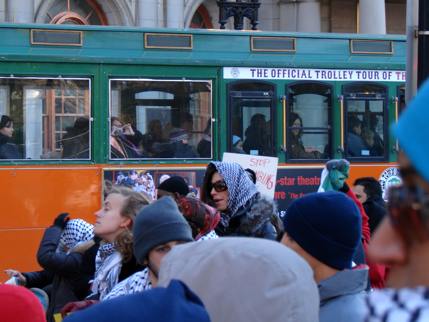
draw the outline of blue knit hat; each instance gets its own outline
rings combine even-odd
[[[292,202],[288,209],[284,218],[284,227],[287,234],[302,248],[308,253],[323,263],[333,268],[340,270],[351,268],[352,259],[361,237],[361,217],[358,209],[353,200],[348,197],[343,193],[337,192],[325,192],[321,193],[312,193],[307,195]]]
[[[181,322],[210,322],[210,318],[202,302],[184,283],[177,280],[172,280],[166,288],[162,287],[157,287],[140,293],[124,296],[120,296],[108,301],[103,301],[84,310],[81,310],[70,315],[64,319],[65,322],[108,321],[120,321]]]
[[[429,183],[429,147],[428,143],[429,133],[429,111],[428,107],[429,97],[429,79],[422,86],[413,100],[402,113],[397,125],[394,129],[394,134],[397,138],[401,147],[419,174]]]

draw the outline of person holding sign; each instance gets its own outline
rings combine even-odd
[[[265,238],[275,240],[281,237],[282,229],[282,225],[277,213],[275,204],[272,201],[262,198],[255,185],[241,166],[236,163],[218,162],[216,161],[209,164],[206,170],[202,190],[201,197],[202,201],[214,207],[221,212],[221,220],[216,228],[216,233],[221,236],[244,236]]]

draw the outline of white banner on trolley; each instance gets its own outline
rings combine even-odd
[[[224,79],[263,79],[286,80],[303,80],[326,81],[364,81],[369,82],[373,81],[394,82],[405,82],[406,72],[399,70],[367,70],[345,69],[312,69],[290,68],[284,68],[236,67],[223,67],[223,73]]]

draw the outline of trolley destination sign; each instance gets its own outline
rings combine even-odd
[[[224,67],[223,70],[224,79],[267,79],[290,80],[306,80],[329,81],[373,81],[396,82],[405,82],[407,72],[399,70],[367,70],[345,69],[313,69],[291,68],[285,68],[237,67]]]

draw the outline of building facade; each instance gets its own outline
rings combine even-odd
[[[0,0],[0,22],[29,23],[82,24],[105,25],[114,25],[169,28],[219,28],[218,18],[219,12],[216,0]],[[260,0],[261,4],[259,11],[259,29],[266,31],[332,32],[346,33],[405,34],[406,0]],[[233,29],[232,20],[226,28]]]

